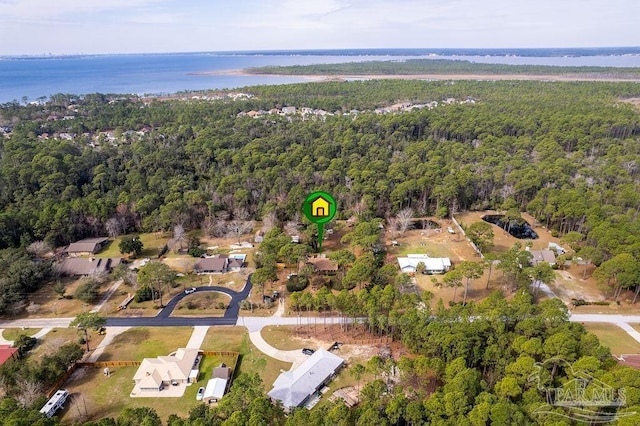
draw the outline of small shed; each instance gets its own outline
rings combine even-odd
[[[214,378],[209,380],[205,389],[203,397],[203,401],[207,403],[211,403],[218,402],[224,395],[226,391],[227,385],[227,379],[218,378]]]

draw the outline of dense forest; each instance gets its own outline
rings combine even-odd
[[[599,262],[625,252],[640,257],[638,175],[640,115],[626,100],[640,97],[640,86],[632,83],[468,82],[367,81],[244,88],[252,97],[233,100],[152,101],[96,95],[81,97],[57,95],[44,105],[3,104],[0,109],[0,124],[7,134],[0,141],[0,247],[25,246],[38,239],[56,247],[85,236],[136,231],[166,230],[179,223],[188,229],[200,227],[217,214],[243,211],[257,220],[272,212],[283,222],[298,214],[301,201],[311,189],[330,191],[339,203],[339,219],[346,219],[355,213],[385,218],[408,206],[418,214],[445,216],[463,209],[512,208],[527,210],[547,226],[561,233],[579,232],[585,244],[597,248]],[[240,112],[272,110],[286,106],[323,111],[328,114],[289,115],[269,114],[253,118]],[[372,110],[400,102],[429,107],[379,115]]]
[[[374,224],[410,206],[418,215],[446,216],[465,209],[526,210],[557,233],[568,236],[579,253],[598,264],[597,278],[618,288],[633,288],[640,280],[639,160],[640,115],[632,103],[640,97],[640,85],[631,83],[361,81],[242,88],[244,95],[154,100],[108,95],[54,95],[44,104],[7,103],[0,106],[0,242],[3,265],[28,263],[24,249],[40,239],[55,247],[83,237],[170,229],[177,225],[211,232],[216,218],[259,219],[269,216],[283,222],[299,215],[302,201],[311,190],[327,190],[338,200],[340,220],[357,215],[363,224]],[[545,391],[570,390],[579,372],[615,388],[617,397],[625,396],[623,407],[596,407],[586,415],[634,414],[617,420],[619,425],[638,424],[640,373],[615,364],[607,350],[579,324],[567,322],[567,308],[555,299],[535,304],[526,287],[512,276],[518,290],[507,299],[498,291],[482,302],[431,310],[414,295],[404,294],[381,266],[367,280],[375,284],[314,303],[316,309],[335,308],[346,316],[366,316],[371,331],[400,340],[413,354],[395,363],[375,357],[365,368],[377,378],[362,387],[362,404],[352,411],[337,403],[287,416],[263,396],[258,377],[238,376],[230,393],[216,409],[195,408],[188,418],[170,417],[168,425],[323,424],[428,424],[444,425],[571,424],[566,407],[545,407]],[[0,402],[0,425],[56,424],[57,419],[45,420],[11,395]],[[156,425],[163,421],[150,409],[125,409],[119,417],[88,424],[106,425]],[[25,293],[50,273],[48,265],[39,265],[23,276],[15,267],[0,283],[3,289],[23,286]],[[26,367],[35,375],[44,364]],[[283,107],[296,107],[296,112],[282,113]],[[352,273],[353,288],[362,281]],[[302,299],[297,309],[310,309]]]
[[[640,70],[633,68],[587,66],[516,65],[496,64],[485,64],[462,60],[436,59],[408,59],[393,61],[373,61],[352,63],[285,66],[271,66],[251,68],[246,71],[252,74],[306,75],[347,75],[351,74],[360,75],[412,75],[429,74],[452,75],[496,75],[507,74],[529,76],[547,75],[581,77],[587,78],[636,79],[640,76]]]

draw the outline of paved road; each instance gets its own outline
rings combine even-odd
[[[208,292],[220,292],[228,295],[232,298],[223,317],[170,317],[177,304],[188,294],[182,292],[172,298],[158,314],[154,317],[113,317],[107,318],[107,326],[116,326],[120,327],[127,326],[203,326],[226,325],[235,325],[237,321],[241,302],[248,297],[252,288],[251,276],[249,276],[242,290],[237,292],[224,287],[214,286],[204,286],[195,288],[197,293]]]

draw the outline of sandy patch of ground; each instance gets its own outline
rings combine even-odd
[[[292,75],[286,74],[286,76],[303,77],[313,80],[322,81],[326,80],[333,81],[358,80],[390,79],[399,80],[486,80],[490,81],[501,80],[523,80],[546,81],[640,81],[640,78],[635,78],[631,76],[627,78],[608,77],[599,75],[586,74],[559,74],[539,75],[517,74],[400,74],[388,75],[384,74],[380,75],[317,75],[313,74],[303,75]],[[239,70],[211,71],[199,72],[193,74],[204,75],[224,74],[227,75],[257,75],[241,69]],[[274,74],[271,76],[284,76],[279,74]],[[272,74],[259,74],[267,76]]]

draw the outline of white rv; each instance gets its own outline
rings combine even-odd
[[[62,389],[57,391],[41,409],[39,413],[43,413],[46,417],[50,418],[56,413],[58,409],[62,408],[69,394],[67,390]]]

